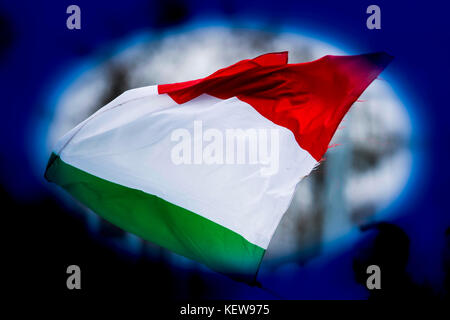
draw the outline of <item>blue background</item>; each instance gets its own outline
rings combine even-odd
[[[5,215],[8,220],[6,227],[14,232],[10,239],[15,257],[9,261],[13,269],[18,262],[23,266],[38,261],[40,270],[45,276],[40,279],[50,293],[65,292],[65,265],[79,261],[87,270],[87,293],[128,288],[144,291],[150,286],[162,292],[161,297],[273,298],[279,296],[287,298],[368,298],[368,292],[353,279],[352,260],[373,237],[371,233],[362,233],[353,247],[308,264],[300,273],[286,270],[283,280],[269,275],[260,280],[276,294],[250,287],[209,272],[178,271],[157,261],[132,258],[104,246],[85,231],[83,223],[76,216],[68,214],[52,197],[41,175],[35,174],[33,150],[40,147],[32,144],[37,118],[47,111],[44,102],[48,93],[63,74],[82,59],[141,29],[161,30],[188,22],[236,19],[254,21],[270,26],[280,24],[292,26],[353,53],[385,51],[394,56],[394,60],[382,77],[389,80],[413,117],[413,132],[419,168],[410,182],[414,187],[395,209],[405,213],[390,221],[403,228],[410,240],[410,253],[407,270],[414,283],[431,288],[435,294],[442,293],[446,269],[443,261],[448,257],[448,238],[444,232],[450,226],[448,193],[449,183],[449,104],[450,40],[448,22],[449,5],[441,1],[376,1],[272,1],[169,1],[159,2],[132,0],[119,2],[74,0],[70,1],[12,1],[0,4],[1,127],[1,167],[2,201],[11,208]],[[82,30],[67,30],[66,25],[66,9],[71,3],[80,6],[82,14]],[[382,30],[368,30],[365,26],[367,16],[366,9],[371,3],[380,6],[382,15]],[[29,276],[24,270],[17,268],[25,282]],[[186,290],[183,284],[195,283]]]

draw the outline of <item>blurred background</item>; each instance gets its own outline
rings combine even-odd
[[[6,204],[12,254],[11,267],[22,274],[16,288],[25,290],[30,277],[22,268],[34,268],[40,284],[52,295],[69,294],[65,288],[66,267],[71,264],[81,265],[84,294],[143,293],[152,298],[315,299],[353,299],[405,297],[442,298],[448,295],[450,259],[448,204],[446,198],[448,150],[447,105],[449,45],[444,40],[447,35],[437,7],[420,8],[410,4],[406,7],[381,2],[382,30],[368,30],[365,25],[367,4],[350,1],[338,4],[328,1],[315,4],[302,1],[275,3],[224,1],[212,2],[174,0],[157,2],[137,0],[119,4],[82,2],[0,4],[0,51],[4,118],[1,163],[2,200]],[[222,67],[269,52],[289,50],[289,63],[310,61],[328,54],[355,54],[385,50],[396,59],[363,94],[341,124],[321,165],[299,184],[291,205],[276,231],[262,263],[258,279],[268,290],[247,286],[210,271],[206,267],[142,240],[113,226],[43,179],[46,162],[56,140],[81,121],[126,90],[142,86],[183,81],[203,77]],[[371,264],[381,265],[383,290],[374,293],[365,289],[366,267]],[[67,30],[66,7],[75,3],[81,8],[81,30]],[[407,16],[420,11],[425,23],[413,35],[407,28]]]

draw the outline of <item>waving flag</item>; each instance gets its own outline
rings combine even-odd
[[[105,106],[63,136],[54,148],[46,170],[45,178],[59,185],[99,215],[121,228],[182,255],[205,264],[213,269],[250,282],[254,279],[265,251],[280,220],[290,204],[297,183],[312,171],[321,159],[341,120],[354,102],[390,61],[391,57],[384,53],[350,56],[326,56],[310,63],[287,64],[287,52],[266,54],[250,60],[244,60],[201,79],[179,83],[145,87],[127,91]],[[245,155],[239,154],[246,145],[249,150]]]

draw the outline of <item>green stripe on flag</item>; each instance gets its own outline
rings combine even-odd
[[[264,254],[264,249],[249,242],[239,234],[188,210],[182,208],[155,196],[142,191],[126,187],[100,178],[85,172],[66,163],[53,153],[48,164],[45,176],[48,180],[61,186],[77,199],[105,219],[125,230],[182,255],[205,264],[215,270],[248,281],[252,281],[256,275],[261,260]]]

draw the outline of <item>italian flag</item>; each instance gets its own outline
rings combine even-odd
[[[287,64],[288,52],[266,54],[253,59],[244,60],[216,72],[204,78],[180,83],[151,86],[126,91],[63,136],[54,147],[45,172],[46,179],[57,184],[100,216],[121,228],[179,254],[200,262],[215,270],[248,282],[254,281],[261,261],[275,230],[292,199],[296,184],[320,162],[339,124],[353,103],[392,59],[388,54],[380,53],[351,56],[325,56],[315,61],[296,64]],[[277,165],[275,171],[263,174],[268,162],[231,162],[212,157],[217,161],[201,161],[210,143],[221,145],[217,135],[208,137],[204,134],[208,129],[223,133],[230,129],[239,129],[243,132],[277,132]],[[191,151],[181,148],[178,155],[185,156],[181,162],[173,159],[178,140],[174,140],[174,133],[181,128],[194,134],[183,143],[195,145]],[[248,135],[243,139],[250,144]]]

